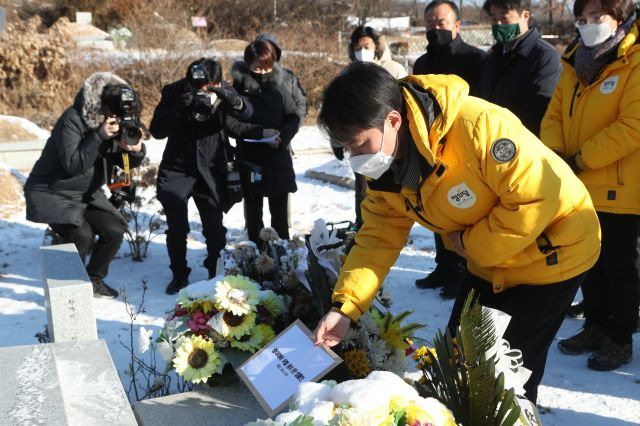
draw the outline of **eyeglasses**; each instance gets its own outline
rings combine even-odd
[[[598,17],[582,18],[576,20],[574,25],[577,27],[582,26],[588,24],[600,24],[606,21],[609,16],[608,14],[604,14]]]

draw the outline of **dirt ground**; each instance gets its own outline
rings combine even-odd
[[[0,188],[3,188],[0,192],[0,219],[8,218],[10,216],[24,208],[24,201],[22,185],[10,172],[4,169],[0,168]]]
[[[31,141],[39,139],[37,136],[25,129],[19,124],[5,121],[0,121],[0,142],[10,142]]]

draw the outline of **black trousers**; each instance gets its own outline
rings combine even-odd
[[[582,286],[585,321],[585,327],[596,325],[601,326],[613,341],[624,344],[631,343],[633,333],[636,329],[638,322],[639,289],[638,284],[638,272],[635,264],[637,257],[638,215],[615,214],[598,212],[602,235],[601,252],[597,262],[589,273]]]
[[[474,289],[481,305],[503,311],[512,317],[503,337],[510,343],[510,348],[521,349],[524,367],[533,372],[524,387],[526,397],[535,404],[537,399],[537,389],[543,377],[548,351],[551,344],[564,319],[566,312],[574,298],[580,285],[584,280],[586,273],[558,283],[542,285],[519,285],[497,294],[493,293],[492,284],[468,272],[461,283],[461,287],[455,301],[448,327],[453,330],[457,327],[464,303],[470,291]]]
[[[466,270],[466,260],[453,251],[446,249],[441,235],[437,233],[434,233],[434,237],[436,252],[435,260],[436,264],[436,267],[443,268],[456,278],[461,276]],[[452,280],[447,280],[444,286],[446,287],[450,286],[454,287],[458,284]]]
[[[221,250],[226,246],[226,229],[223,225],[223,211],[213,199],[205,183],[201,179],[194,180],[192,190],[188,192],[175,191],[162,187],[158,188],[157,197],[163,207],[167,219],[166,242],[172,272],[175,277],[187,277],[190,271],[187,265],[186,255],[187,251],[187,236],[190,231],[188,216],[188,198],[193,198],[199,213],[207,248],[207,257],[204,262],[204,266],[208,269],[210,275],[215,274],[217,261]]]
[[[365,176],[354,172],[355,178],[355,202],[356,222],[356,226],[358,230],[362,225],[361,203],[365,199],[366,195],[366,180]]]
[[[107,276],[110,263],[119,250],[126,228],[120,219],[110,212],[93,207],[89,205],[84,213],[84,221],[81,226],[77,226],[69,224],[50,224],[51,228],[62,237],[65,243],[74,243],[84,264],[95,235],[99,237],[93,249],[90,260],[86,268],[89,277],[102,279]]]
[[[255,185],[249,184],[243,186],[244,212],[245,222],[248,234],[250,240],[259,245],[259,233],[264,227],[263,218],[263,205],[264,197],[259,189]],[[268,196],[269,209],[271,216],[271,227],[275,229],[279,236],[284,239],[289,239],[288,212],[289,193]]]

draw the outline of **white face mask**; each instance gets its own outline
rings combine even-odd
[[[375,50],[361,49],[354,52],[355,56],[355,57],[358,61],[367,62],[371,62],[374,60],[375,54]]]
[[[578,26],[579,33],[585,46],[590,47],[598,45],[602,43],[614,35],[615,35],[615,30],[612,30],[609,22],[604,22],[597,24],[586,24]]]
[[[377,179],[385,173],[389,168],[395,157],[384,153],[383,149],[386,126],[383,129],[383,135],[380,150],[373,154],[364,154],[350,157],[349,162],[354,172],[369,177],[373,179]],[[397,132],[396,134],[396,146],[397,144]]]

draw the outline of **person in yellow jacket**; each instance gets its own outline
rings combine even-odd
[[[571,338],[560,341],[558,345],[561,351],[568,354],[592,352],[587,363],[590,368],[598,370],[611,370],[631,361],[632,335],[637,326],[639,297],[638,276],[635,264],[640,207],[640,29],[630,0],[610,0],[599,3],[594,0],[577,0],[574,4],[574,13],[580,36],[568,47],[563,59],[564,69],[541,125],[541,140],[566,160],[588,189],[597,212],[602,229],[602,251],[597,263],[582,285],[584,314],[586,319],[583,330]]]
[[[463,303],[472,287],[477,290],[481,304],[502,310],[513,317],[504,337],[523,352],[524,366],[533,372],[525,387],[527,397],[535,403],[549,347],[586,272],[598,260],[600,239],[598,220],[586,188],[561,159],[545,146],[508,110],[468,95],[469,87],[461,78],[451,75],[412,75],[398,82],[381,68],[373,64],[353,63],[330,83],[325,92],[319,124],[332,141],[343,144],[349,151],[352,168],[368,177],[367,195],[362,204],[363,223],[341,272],[332,297],[334,306],[320,322],[315,332],[316,343],[334,346],[345,336],[351,322],[368,310],[373,298],[399,254],[415,222],[443,235],[446,244],[468,260],[469,275],[464,279],[453,309],[449,326],[456,327]]]

